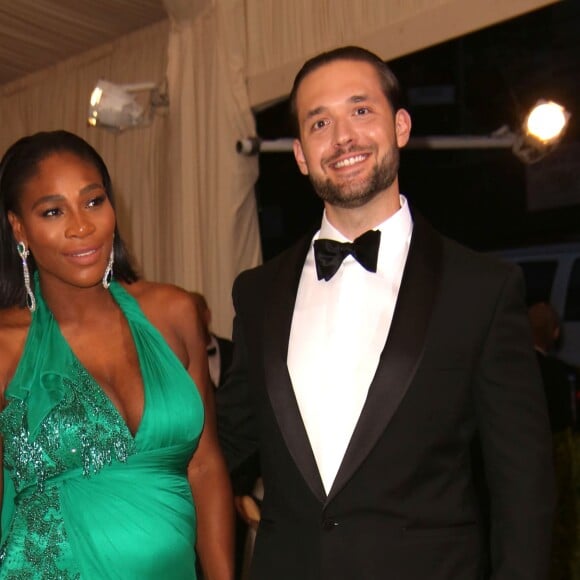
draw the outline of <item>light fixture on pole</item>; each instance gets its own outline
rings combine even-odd
[[[118,85],[105,80],[99,80],[91,94],[90,100],[88,122],[90,126],[100,126],[118,132],[128,128],[146,126],[150,124],[155,110],[161,107],[167,107],[169,102],[166,92],[153,82],[149,82]],[[138,99],[138,93],[149,92],[148,100]]]
[[[525,118],[520,131],[515,137],[512,149],[515,155],[524,162],[529,164],[537,162],[554,149],[561,140],[568,125],[571,114],[562,106],[552,101],[539,100],[530,111]]]
[[[555,102],[540,100],[527,115],[523,124],[516,133],[507,126],[501,127],[488,136],[460,135],[441,135],[412,137],[409,141],[407,148],[412,149],[430,149],[434,150],[451,149],[486,149],[511,148],[515,155],[522,161],[529,164],[538,161],[555,148],[560,141],[568,124],[571,114],[563,107]],[[236,152],[245,155],[255,155],[262,152],[292,152],[293,138],[283,138],[272,140],[263,140],[258,137],[249,137],[236,141]]]

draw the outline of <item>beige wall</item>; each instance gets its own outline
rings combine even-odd
[[[374,51],[386,61],[453,38],[556,2],[557,0],[319,0],[248,0],[248,87],[250,103],[254,107],[261,107],[288,94],[295,74],[306,59],[322,51],[339,45],[356,44]]]

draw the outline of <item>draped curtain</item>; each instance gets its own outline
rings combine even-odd
[[[171,244],[163,274],[182,286],[202,292],[207,298],[212,310],[214,329],[225,334],[230,334],[233,312],[230,294],[235,275],[244,269],[257,265],[261,259],[261,254],[255,197],[253,187],[258,175],[257,159],[236,154],[235,144],[238,139],[256,133],[247,95],[246,83],[245,6],[243,0],[221,0],[183,4],[183,0],[165,0],[171,23],[168,52],[169,57],[168,76],[171,105],[168,184],[172,193],[163,216],[165,230],[174,232],[173,239],[162,240],[162,245]]]

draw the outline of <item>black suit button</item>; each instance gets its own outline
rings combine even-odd
[[[327,518],[323,520],[322,524],[322,528],[326,531],[330,531],[332,530],[340,524],[335,520],[330,518]]]

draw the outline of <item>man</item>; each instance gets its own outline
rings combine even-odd
[[[307,62],[297,75],[290,99],[297,127],[294,153],[301,172],[309,176],[325,207],[321,229],[271,261],[238,277],[232,291],[236,310],[232,372],[223,389],[237,405],[237,419],[221,417],[222,444],[232,466],[242,461],[254,443],[260,448],[264,495],[251,575],[252,580],[465,580],[477,578],[484,564],[482,525],[471,470],[470,444],[479,435],[491,497],[491,547],[494,580],[545,579],[553,508],[549,425],[525,312],[521,275],[517,269],[469,251],[435,233],[398,192],[399,149],[409,141],[411,116],[398,106],[399,82],[377,56],[353,46],[324,53]]]
[[[557,496],[556,510],[553,528],[551,558],[549,579],[561,578],[565,579],[574,577],[579,543],[576,532],[577,524],[576,520],[577,486],[574,475],[578,470],[575,460],[576,455],[572,429],[574,425],[573,388],[576,372],[574,368],[551,354],[560,337],[561,326],[559,316],[553,307],[545,302],[537,302],[529,308],[528,313],[535,349],[547,402],[548,414],[553,437],[554,462]]]
[[[208,358],[208,363],[211,381],[215,388],[219,388],[223,383],[228,369],[231,363],[233,354],[233,345],[232,341],[218,336],[211,332],[211,322],[212,316],[211,311],[203,294],[196,292],[190,292],[194,298],[204,324],[204,328]]]
[[[561,326],[558,314],[550,304],[542,302],[531,305],[528,311],[529,319],[532,331],[533,342],[543,382],[551,428],[553,433],[559,433],[573,427],[574,422],[573,411],[573,388],[571,380],[574,374],[574,369],[561,360],[550,354],[560,337]]]

